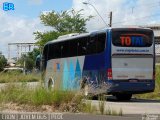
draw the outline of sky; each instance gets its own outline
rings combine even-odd
[[[44,32],[50,30],[51,28],[44,26],[41,22],[39,18],[39,17],[42,12],[54,10],[54,11],[59,12],[66,10],[71,10],[72,8],[78,11],[79,10],[83,9],[82,13],[83,17],[86,17],[90,15],[94,16],[94,18],[89,21],[88,21],[86,26],[88,31],[98,30],[107,27],[106,24],[108,25],[109,23],[109,14],[111,10],[113,14],[113,27],[124,26],[147,25],[160,24],[160,0],[0,0],[0,39],[1,43],[0,46],[0,50],[7,58],[8,50],[8,43],[12,43],[35,42],[33,32],[39,31]],[[3,3],[5,2],[14,3],[14,10],[7,11],[3,11]],[[16,49],[11,47],[12,51],[12,56],[16,56]],[[87,2],[91,4],[89,5],[84,5],[83,2]],[[103,20],[101,18],[102,16]],[[103,21],[104,19],[105,23]]]

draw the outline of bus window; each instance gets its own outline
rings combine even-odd
[[[99,33],[101,34],[97,34],[93,36],[92,35],[88,41],[88,45],[87,43],[88,46],[88,50],[87,48],[88,51],[88,54],[94,54],[103,52],[105,48],[106,34],[107,33]]]
[[[106,39],[106,33],[100,33],[102,34],[98,34],[98,38],[96,42],[97,44],[96,45],[97,53],[100,53],[104,51],[105,49],[105,45],[106,41],[105,43]]]
[[[54,56],[52,55],[54,55],[53,52],[48,52],[48,57],[47,58],[48,60],[53,59]],[[48,51],[54,51],[53,45],[48,45]]]
[[[83,38],[79,38],[78,41],[79,45],[78,46],[78,56],[86,55],[87,53],[87,43],[88,37],[81,37]]]
[[[73,39],[69,41],[60,42],[52,44],[50,44],[48,49],[50,49],[47,51],[51,51],[53,52],[49,52],[48,56],[48,60],[53,59],[69,57],[79,56],[86,55],[96,54],[104,51],[105,47],[105,43],[106,37],[105,33],[101,34],[97,34],[91,37],[90,36],[86,37],[84,37]]]
[[[70,41],[69,42],[69,47],[70,51],[69,49],[70,53],[70,57],[77,56],[78,54],[78,49],[77,40],[72,40]]]
[[[60,43],[57,43],[49,45],[49,50],[50,52],[48,54],[48,60],[53,59],[60,58],[61,56],[61,47]],[[52,51],[52,52],[51,53],[51,51]]]
[[[69,57],[70,55],[69,46],[69,42],[67,41],[63,42],[61,44],[61,58]]]
[[[129,30],[131,31],[121,30],[114,30],[112,36],[112,42],[115,46],[124,47],[150,47],[152,45],[153,37],[153,32],[150,30],[140,31],[142,30],[137,31],[133,31]]]
[[[56,58],[61,58],[61,53],[62,55],[61,51],[62,47],[61,49],[61,43],[56,43],[54,46],[54,52],[52,53],[55,59]]]
[[[87,47],[87,54],[89,55],[98,53],[97,52],[96,47],[96,43],[97,35],[93,36],[91,36],[89,40],[88,38]]]

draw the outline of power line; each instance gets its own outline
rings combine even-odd
[[[160,1],[156,2],[148,3],[146,4],[138,5],[135,7],[140,6],[148,6],[155,5],[156,4],[157,6],[157,2],[159,5]]]
[[[134,19],[131,20],[136,20],[136,21],[141,19],[148,18],[155,16],[160,16],[160,12],[159,14],[149,15],[151,16],[146,16]],[[113,24],[124,23],[129,21],[130,20],[125,20],[123,21],[111,23]]]
[[[155,5],[149,6],[148,5],[147,9],[153,8],[160,7],[160,5],[158,4]],[[132,15],[134,13],[134,9],[136,8],[136,11],[140,11],[142,8],[143,10],[143,8],[132,7]]]
[[[136,8],[136,11],[140,12],[139,11],[143,8],[138,8],[141,7],[146,6],[148,10],[150,8],[160,7],[160,1],[158,2],[151,3],[140,5],[134,5],[129,8],[130,9],[126,8],[127,10],[125,11],[128,11],[127,14],[131,14],[132,13],[133,14]],[[114,13],[118,11],[116,10],[112,10],[113,13],[114,11]]]
[[[103,22],[106,26],[107,28],[108,25],[107,24],[101,15],[98,11],[95,6],[90,3],[86,2],[82,2],[83,4],[92,6],[93,8],[99,16]]]

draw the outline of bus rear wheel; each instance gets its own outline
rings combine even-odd
[[[120,101],[130,100],[132,96],[132,94],[115,94],[116,99]]]

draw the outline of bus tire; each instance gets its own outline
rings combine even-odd
[[[130,100],[132,96],[132,94],[115,94],[116,99],[120,101]]]
[[[50,79],[49,77],[48,84],[48,90],[53,90],[54,88],[54,81],[52,77]]]

